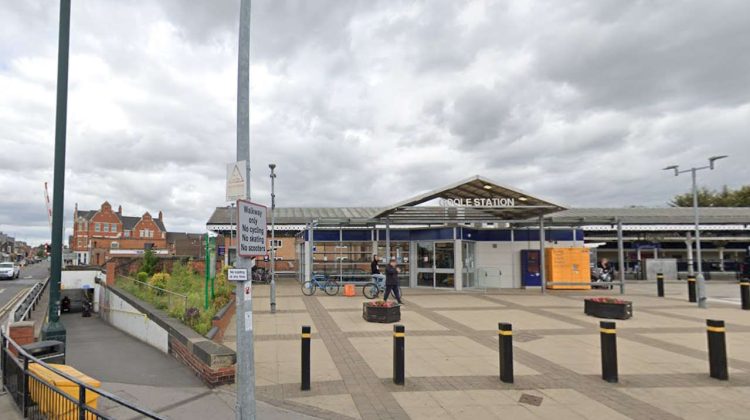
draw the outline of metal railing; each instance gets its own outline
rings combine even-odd
[[[49,277],[43,282],[39,282],[35,284],[25,297],[16,307],[13,314],[13,322],[25,321],[30,315],[33,310],[34,310],[49,282]]]
[[[150,290],[154,299],[165,305],[168,310],[174,309],[173,304],[173,299],[176,304],[183,304],[180,308],[183,312],[188,308],[188,296],[165,289],[125,276],[119,276],[118,279],[125,279],[140,287],[145,287]],[[162,301],[166,298],[166,302]]]
[[[34,419],[76,419],[80,420],[99,419],[113,419],[116,412],[117,417],[157,419],[162,420],[160,416],[148,410],[141,408],[114,395],[99,389],[32,356],[3,332],[0,353],[0,360],[2,371],[2,385],[7,391],[25,418]],[[59,388],[49,380],[50,376],[65,379],[71,383]]]

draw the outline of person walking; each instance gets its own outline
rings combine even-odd
[[[377,275],[381,274],[381,273],[378,266],[378,257],[377,255],[373,255],[373,258],[371,264],[371,274],[374,275],[378,274]]]
[[[384,301],[387,301],[389,296],[392,291],[396,299],[399,304],[403,304],[401,297],[399,285],[399,281],[398,277],[400,270],[397,266],[396,258],[391,256],[390,262],[385,270],[386,274],[386,282],[384,297]]]

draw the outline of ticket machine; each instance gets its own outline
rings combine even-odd
[[[540,265],[540,254],[539,250],[521,250],[521,282],[523,287],[534,286],[541,286]]]

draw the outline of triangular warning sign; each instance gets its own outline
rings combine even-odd
[[[229,180],[230,183],[242,183],[244,179],[243,175],[242,175],[238,165],[235,165]]]

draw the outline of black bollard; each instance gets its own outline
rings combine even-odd
[[[656,278],[657,284],[657,293],[658,297],[664,297],[664,278],[663,273],[657,273],[657,280]]]
[[[694,275],[690,275],[689,274],[687,283],[688,287],[688,291],[689,301],[693,303],[697,302],[696,293],[696,280]]]
[[[616,341],[616,327],[615,322],[607,321],[600,321],[600,334],[602,366],[602,379],[611,383],[618,383],[618,378],[617,348]]]
[[[310,380],[311,374],[310,376],[311,365],[310,361],[311,341],[311,326],[302,326],[301,343],[301,390],[305,391],[311,389]]]
[[[405,364],[405,329],[403,325],[394,325],[393,342],[393,382],[398,385],[404,385],[404,381],[405,375],[404,376]]]
[[[744,310],[750,310],[750,280],[744,280],[740,282],[741,308]]]
[[[509,323],[498,323],[499,349],[499,358],[500,380],[505,383],[514,383],[513,358],[512,333],[512,325]]]
[[[723,320],[707,320],[708,349],[710,369],[710,377],[723,380],[728,380],[728,369],[726,349],[725,324]]]

